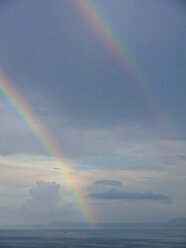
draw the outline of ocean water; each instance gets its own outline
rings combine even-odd
[[[186,248],[186,229],[134,229],[112,230],[62,230],[56,229],[48,230],[34,229],[36,230],[26,229],[22,230],[18,229],[0,229],[0,248],[90,248],[88,247],[95,248],[99,247],[104,248],[124,248],[122,247],[131,248],[147,248],[145,247],[152,248],[156,247],[163,248],[165,247],[170,248]]]

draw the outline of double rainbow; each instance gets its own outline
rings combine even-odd
[[[47,152],[48,154],[58,166],[61,170],[64,182],[68,185],[82,212],[87,221],[94,227],[96,223],[96,217],[84,195],[83,190],[81,189],[79,180],[73,174],[73,170],[71,167],[64,163],[62,154],[58,146],[53,138],[48,131],[37,117],[23,97],[19,94],[17,89],[12,85],[2,72],[0,74],[0,93],[11,106],[19,116],[22,120],[29,128],[41,145]],[[108,21],[103,14],[96,5],[94,1],[88,0],[73,0],[74,5],[76,6],[88,21],[91,26],[96,33],[102,40],[112,54],[119,60],[122,67],[131,77],[137,88],[139,88],[142,93],[144,98],[150,103],[153,112],[156,113],[156,106],[157,104],[155,100],[153,102],[151,91],[148,82],[142,74],[139,68],[128,49],[126,44],[120,38],[111,26]],[[158,112],[156,115],[159,116]]]

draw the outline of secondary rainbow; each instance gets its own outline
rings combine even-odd
[[[87,20],[89,24],[95,32],[100,37],[103,42],[107,47],[112,54],[120,61],[122,67],[121,68],[128,72],[128,73],[133,80],[133,83],[136,83],[137,87],[144,91],[148,91],[148,95],[149,93],[149,87],[147,83],[144,79],[144,75],[142,75],[141,70],[137,64],[135,59],[133,58],[132,54],[129,50],[126,43],[113,28],[111,24],[101,10],[97,5],[95,1],[89,0],[74,0],[73,2],[75,6],[79,9],[80,13],[84,15],[84,16]]]
[[[74,5],[79,11],[86,19],[94,31],[100,38],[110,52],[117,59],[122,70],[129,75],[131,79],[130,82],[135,85],[135,88],[141,95],[151,109],[154,115],[156,122],[157,127],[162,130],[165,134],[171,135],[168,130],[169,129],[161,110],[163,108],[158,105],[160,105],[158,100],[153,93],[150,83],[150,81],[142,70],[139,65],[134,58],[125,41],[124,38],[119,35],[114,29],[109,21],[99,7],[96,1],[90,0],[73,0]]]
[[[39,142],[40,144],[45,150],[55,164],[59,168],[62,173],[63,180],[70,190],[72,195],[79,207],[84,217],[89,224],[94,228],[98,227],[97,224],[96,216],[91,206],[88,201],[82,189],[80,181],[75,174],[75,172],[71,166],[66,164],[63,160],[63,157],[59,148],[55,141],[43,124],[38,118],[29,105],[24,99],[18,92],[18,91],[2,72],[0,70],[0,93],[4,99],[8,102],[11,107],[18,115],[26,125],[30,129],[32,133]]]

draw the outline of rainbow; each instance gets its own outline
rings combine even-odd
[[[92,226],[96,226],[96,217],[87,201],[85,201],[85,197],[83,191],[80,186],[80,183],[73,173],[73,169],[63,161],[63,157],[59,148],[55,141],[48,131],[37,117],[28,104],[1,71],[0,73],[0,93],[11,106],[28,127],[39,142],[52,159],[61,169],[63,179],[70,189],[73,196],[76,200],[85,218]],[[158,120],[160,115],[158,106],[159,104],[153,96],[152,91],[150,87],[149,82],[144,75],[129,50],[125,41],[119,37],[109,22],[97,6],[94,1],[88,0],[73,0],[74,5],[88,21],[95,33],[99,36],[110,52],[120,63],[122,69],[130,75],[131,79],[131,83],[134,83],[136,88],[138,88],[142,95],[147,101]]]
[[[98,222],[97,224],[96,216],[89,203],[83,191],[80,181],[77,177],[75,172],[71,166],[66,164],[63,160],[64,160],[60,150],[58,146],[49,132],[41,122],[28,104],[18,92],[13,85],[1,71],[0,74],[0,93],[4,99],[8,102],[11,107],[18,115],[30,130],[35,137],[36,138],[55,164],[61,171],[64,183],[68,186],[72,195],[80,209],[82,214],[87,222],[89,223],[91,227],[96,228],[98,227]]]
[[[123,38],[120,37],[113,28],[111,24],[106,18],[106,17],[98,7],[93,0],[74,0],[73,2],[74,4],[84,16],[87,20],[89,24],[96,33],[101,39],[111,53],[120,61],[122,69],[123,69],[128,72],[128,73],[133,80],[133,84],[135,82],[137,87],[144,90],[149,94],[149,89],[150,91],[148,84],[144,79],[144,75],[142,75],[141,70],[134,59],[131,52],[129,50],[126,43]]]
[[[161,108],[158,99],[154,96],[152,88],[149,82],[150,81],[140,67],[138,63],[137,63],[128,47],[127,43],[125,42],[124,37],[120,37],[120,36],[114,29],[109,21],[99,7],[97,6],[96,1],[90,0],[73,0],[72,2],[76,8],[84,17],[97,35],[101,39],[103,43],[107,48],[108,50],[118,61],[122,71],[128,74],[132,80],[130,80],[130,83],[134,84],[136,91],[141,95],[148,105],[153,113],[156,121],[156,125],[162,132],[162,133],[170,135],[168,131],[169,127],[167,125],[165,118],[161,112],[162,106]]]

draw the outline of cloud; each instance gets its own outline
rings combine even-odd
[[[129,200],[142,201],[147,200],[156,201],[160,201],[166,203],[171,203],[171,201],[170,197],[163,194],[159,194],[151,192],[142,192],[144,193],[130,192],[120,191],[113,189],[109,190],[104,192],[94,193],[89,194],[90,197],[98,199],[109,200]]]
[[[38,181],[34,187],[29,190],[31,197],[32,198],[27,201],[27,206],[33,208],[31,209],[48,210],[46,211],[57,209],[59,204],[61,200],[61,196],[59,191],[60,189],[60,185],[54,182],[48,182]]]
[[[60,185],[54,182],[38,181],[34,187],[29,190],[29,194],[30,198],[25,201],[22,205],[16,208],[6,207],[7,206],[1,207],[0,205],[0,217],[2,225],[11,224],[9,225],[16,224],[27,224],[25,225],[34,224],[46,224],[53,221],[60,220],[72,220],[76,219],[77,215],[77,210],[69,203],[65,202],[61,196],[60,189]]]
[[[97,180],[99,181],[95,181],[94,184],[99,185],[107,185],[114,186],[119,187],[117,186],[122,186],[122,183],[118,180]]]
[[[103,42],[99,42],[97,38],[88,25],[84,25],[84,18],[81,19],[78,11],[74,11],[73,17],[70,15],[72,7],[68,0],[62,3],[46,1],[29,1],[29,4],[24,1],[16,1],[13,12],[7,9],[6,14],[1,16],[1,44],[0,49],[5,52],[8,48],[9,53],[1,52],[1,60],[6,70],[12,77],[18,80],[14,83],[26,91],[26,97],[32,94],[31,101],[33,106],[41,105],[45,106],[45,100],[41,99],[43,94],[47,104],[55,107],[54,112],[67,116],[72,119],[71,122],[77,125],[89,125],[93,123],[95,126],[120,125],[123,123],[133,122],[154,118],[154,112],[150,107],[148,101],[136,88],[132,78],[118,66],[117,59],[110,55],[106,49],[102,49]],[[159,8],[159,3],[149,4],[148,7],[146,2],[140,3],[140,9],[149,8],[142,17],[137,5],[121,2],[124,7],[120,8],[120,4],[113,4],[114,11],[116,20],[120,15],[123,25],[117,27],[120,33],[130,29],[130,33],[128,42],[133,41],[134,48],[141,54],[143,63],[148,63],[152,70],[156,68],[155,73],[159,68],[158,76],[167,83],[167,86],[171,84],[170,91],[168,95],[166,90],[161,90],[161,80],[154,79],[157,87],[165,100],[172,106],[171,92],[175,94],[179,94],[179,99],[184,99],[183,91],[179,90],[180,85],[184,79],[180,80],[179,86],[174,84],[176,76],[184,76],[184,66],[179,66],[179,70],[175,70],[174,60],[162,54],[164,44],[168,44],[168,51],[171,51],[178,47],[181,51],[185,48],[184,43],[180,43],[180,34],[184,29],[183,20],[177,11],[173,13],[171,8],[164,4]],[[60,19],[61,26],[56,25],[56,20],[51,18],[53,6],[56,8],[55,16]],[[168,78],[167,67],[174,70],[174,78],[171,74],[171,80],[164,80],[165,74]],[[176,116],[181,108],[169,108]],[[178,33],[176,36],[170,27],[174,24]],[[128,14],[130,8],[135,12],[135,18]],[[176,53],[179,58],[177,60],[184,58],[182,52]],[[32,18],[32,9],[37,8],[34,18]],[[138,32],[139,27],[139,17],[143,25],[140,25],[142,32]],[[152,41],[152,25],[156,24],[156,29],[153,29],[153,44]],[[25,62],[25,56],[30,58],[27,64]],[[159,20],[155,20],[157,12],[159,15]],[[30,41],[30,31],[34,31]],[[159,61],[160,57],[163,61],[160,67]],[[170,37],[175,41],[169,44]],[[124,10],[126,14],[120,13],[120,9]],[[181,101],[177,101],[177,105],[181,106]],[[153,61],[151,60],[151,52],[154,56]],[[162,65],[165,65],[165,72],[163,72]],[[78,81],[78,89],[73,91],[77,84]],[[144,53],[148,48],[150,53]],[[39,22],[42,15],[43,22]],[[43,4],[48,7],[43,9]],[[158,38],[161,32],[161,40]],[[126,20],[132,18],[131,22]],[[158,44],[160,49],[156,49]],[[50,62],[55,60],[55,64]],[[46,86],[43,92],[43,86]],[[37,86],[37,92],[34,90]],[[175,44],[173,48],[171,44]]]

